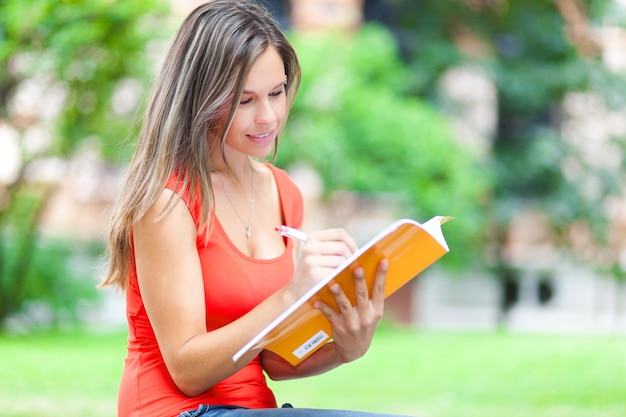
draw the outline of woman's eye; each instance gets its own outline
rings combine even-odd
[[[284,86],[280,89],[275,91],[270,92],[269,95],[271,97],[277,97],[284,93],[285,91]],[[253,101],[253,97],[250,97],[246,98],[242,98],[239,104],[242,105],[246,105],[252,102]]]
[[[271,98],[272,97],[276,97],[279,96],[284,93],[284,89],[282,87],[281,89],[270,93]]]

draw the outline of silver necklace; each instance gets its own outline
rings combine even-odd
[[[237,216],[244,227],[246,231],[246,237],[251,237],[251,222],[255,204],[255,192],[254,169],[252,169],[251,194],[251,206],[247,224],[243,219],[238,210],[229,192],[228,188],[224,179],[222,175],[218,171],[214,171],[220,178],[226,195]]]

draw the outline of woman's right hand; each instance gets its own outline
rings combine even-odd
[[[332,271],[341,264],[357,250],[357,245],[353,238],[343,229],[339,228],[335,228],[309,233],[307,241],[303,246],[296,267],[294,277],[287,288],[291,297],[295,300],[311,288],[318,282],[324,278]]]

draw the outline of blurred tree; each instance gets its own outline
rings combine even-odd
[[[342,190],[394,199],[402,204],[406,215],[424,221],[435,215],[458,216],[460,221],[446,224],[446,235],[456,256],[443,258],[442,262],[466,265],[476,258],[483,226],[481,212],[487,181],[474,154],[454,141],[447,120],[421,100],[406,94],[405,81],[409,74],[407,66],[399,59],[396,41],[382,26],[370,25],[350,36],[328,33],[291,36],[302,63],[303,81],[278,153],[277,164],[286,165],[297,162],[308,162],[321,175],[326,194]]]
[[[44,243],[37,230],[47,202],[58,183],[30,175],[36,165],[47,160],[66,160],[74,156],[81,145],[87,141],[104,155],[112,159],[120,156],[120,139],[126,136],[137,102],[125,95],[132,85],[145,83],[149,60],[148,41],[158,39],[157,31],[163,28],[162,16],[169,10],[158,0],[139,0],[121,1],[43,0],[35,2],[16,0],[0,0],[0,126],[6,134],[13,132],[17,138],[15,142],[21,158],[15,172],[0,183],[0,323],[21,308],[27,300],[66,300],[65,309],[77,301],[64,299],[69,289],[47,281],[70,282],[60,278],[73,273],[71,252],[56,247],[56,255],[50,255],[50,247],[41,253]],[[59,276],[50,278],[50,271],[57,271]]]
[[[597,29],[608,24],[625,26],[626,17],[612,0],[560,0],[548,1],[496,0],[417,1],[409,0],[368,0],[365,5],[368,19],[382,21],[392,29],[400,43],[404,56],[411,65],[410,88],[415,94],[441,105],[438,87],[440,75],[450,68],[471,64],[481,67],[497,88],[497,128],[493,138],[491,160],[493,191],[489,213],[490,239],[496,249],[491,260],[502,285],[504,299],[510,292],[510,282],[516,280],[516,273],[503,254],[511,221],[525,210],[538,210],[548,218],[556,244],[566,246],[571,226],[579,221],[589,225],[600,241],[606,241],[608,218],[604,203],[609,196],[621,195],[624,181],[624,155],[618,167],[589,164],[584,151],[567,140],[563,133],[563,101],[573,92],[592,92],[607,109],[625,108],[626,76],[610,71],[603,62]],[[606,137],[610,149],[623,154],[625,137]],[[566,168],[575,166],[579,173],[573,177]],[[614,277],[624,277],[623,271]],[[503,306],[511,305],[503,299]]]

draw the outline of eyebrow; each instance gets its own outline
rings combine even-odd
[[[286,78],[285,81],[282,81],[278,84],[274,86],[271,90],[274,90],[286,84],[287,82]],[[241,93],[244,94],[255,94],[255,92],[253,91],[245,90]]]

